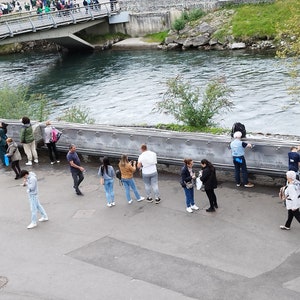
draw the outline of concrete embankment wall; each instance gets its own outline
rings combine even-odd
[[[67,152],[69,144],[74,143],[77,147],[79,153],[89,156],[103,157],[105,155],[110,157],[119,159],[121,154],[125,153],[129,155],[131,159],[136,159],[140,153],[140,145],[145,142],[150,149],[157,153],[161,169],[173,172],[178,172],[179,168],[183,163],[184,157],[191,157],[196,163],[198,170],[201,159],[205,158],[211,161],[218,168],[219,174],[221,170],[223,178],[228,181],[233,179],[233,167],[231,153],[228,148],[231,138],[229,135],[220,136],[208,134],[196,133],[188,133],[176,132],[151,128],[129,127],[122,127],[103,125],[87,125],[64,123],[53,123],[54,126],[63,132],[63,134],[56,147],[61,151]],[[254,136],[248,136],[247,140],[256,146],[252,149],[247,149],[246,154],[246,158],[250,175],[251,181],[268,185],[275,185],[282,184],[287,168],[287,154],[291,146],[299,144],[299,138],[295,137],[274,137],[258,135]],[[5,120],[8,125],[8,136],[12,136],[15,141],[20,142],[19,135],[21,124],[19,121]],[[41,140],[43,131],[45,125],[36,123],[35,136],[37,140]]]
[[[114,25],[114,31],[121,32],[131,35],[132,37],[141,36],[151,33],[163,31],[170,29],[175,19],[179,17],[184,10],[199,9],[206,11],[215,9],[225,4],[230,3],[240,4],[243,3],[251,3],[274,2],[274,0],[197,0],[167,0],[163,1],[159,0],[121,0],[118,1],[122,11],[125,11],[129,13],[129,23]]]

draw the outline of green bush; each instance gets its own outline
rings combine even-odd
[[[173,29],[177,31],[184,29],[185,25],[189,22],[195,21],[199,19],[205,15],[206,13],[203,11],[199,9],[193,9],[195,10],[188,11],[184,11],[179,18],[175,20],[172,26]]]
[[[59,118],[59,121],[64,121],[72,123],[89,124],[94,124],[95,122],[95,120],[94,119],[89,117],[90,110],[87,108],[83,106],[71,106],[70,108],[66,109],[62,117]]]
[[[172,27],[174,27],[172,28],[178,32],[183,29],[184,29],[186,23],[184,19],[176,19],[174,22]]]
[[[19,119],[23,117],[23,116],[27,116],[34,120],[41,121],[45,121],[48,117],[51,110],[51,104],[44,94],[29,94],[27,87],[21,86],[15,87],[13,88],[5,84],[0,90],[0,117],[8,119]]]
[[[201,128],[204,128],[215,125],[212,121],[212,118],[223,110],[229,110],[233,107],[233,103],[226,98],[232,93],[232,89],[228,88],[222,78],[213,79],[212,81],[208,83],[204,92],[197,87],[194,87],[189,83],[184,82],[180,76],[167,80],[168,89],[164,96],[162,101],[157,102],[154,111],[157,111],[161,113],[166,113],[172,115],[175,119],[177,121],[189,126]]]

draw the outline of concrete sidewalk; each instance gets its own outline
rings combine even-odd
[[[201,209],[191,214],[186,213],[183,191],[179,184],[178,176],[160,173],[159,180],[162,202],[158,204],[134,201],[130,206],[126,203],[123,187],[115,182],[116,206],[111,208],[106,207],[104,191],[97,176],[98,163],[83,163],[87,170],[82,187],[83,197],[76,195],[72,187],[72,180],[64,157],[61,164],[50,166],[47,158],[40,158],[40,164],[26,169],[34,171],[38,177],[40,200],[49,215],[49,222],[40,223],[36,229],[25,229],[30,222],[30,212],[26,190],[19,180],[15,180],[12,171],[0,169],[0,241],[0,285],[4,285],[0,290],[0,300],[52,299],[77,300],[87,299],[116,300],[130,299],[142,300],[163,299],[172,300],[195,299],[300,299],[300,224],[294,220],[291,231],[281,231],[278,226],[286,221],[287,213],[278,197],[278,188],[269,188],[258,186],[252,189],[238,188],[232,183],[221,183],[216,191],[219,207],[216,213],[207,213],[208,202],[205,192],[195,191],[196,203]],[[145,194],[141,178],[136,174],[136,180],[140,193]]]

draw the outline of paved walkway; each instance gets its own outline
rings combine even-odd
[[[160,174],[159,179],[162,201],[159,205],[144,202],[127,204],[123,188],[116,183],[116,207],[106,208],[103,187],[99,186],[96,174],[98,166],[93,163],[84,164],[87,170],[82,187],[83,197],[75,195],[67,164],[63,159],[60,165],[50,166],[47,159],[40,157],[40,165],[31,167],[38,176],[40,199],[49,216],[49,221],[38,225],[36,229],[26,230],[31,218],[26,191],[20,180],[16,181],[11,171],[0,169],[0,254],[0,285],[5,285],[0,290],[0,300],[54,299],[73,300],[93,299],[130,300],[239,299],[281,299],[300,299],[300,224],[293,222],[291,232],[281,231],[278,226],[286,220],[287,213],[277,197],[278,188],[256,187],[252,189],[236,188],[233,183],[221,183],[217,191],[219,210],[214,214],[205,213],[209,203],[204,192],[196,191],[196,202],[200,210],[191,214],[185,212],[183,191],[178,182],[178,175]],[[136,179],[139,190],[144,193],[142,180],[138,175]]]

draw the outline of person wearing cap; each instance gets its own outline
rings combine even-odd
[[[285,230],[290,230],[290,228],[293,218],[295,217],[298,222],[300,223],[300,214],[299,210],[300,206],[300,183],[296,178],[296,172],[292,171],[287,171],[286,173],[287,183],[288,181],[287,187],[285,190],[286,209],[288,210],[288,218],[285,224],[286,225],[280,225],[280,229]]]
[[[232,153],[234,168],[235,166],[235,178],[236,184],[238,187],[242,185],[241,184],[240,172],[242,169],[242,183],[245,187],[250,188],[254,186],[254,184],[249,182],[248,179],[248,174],[246,162],[244,155],[245,153],[245,148],[252,148],[252,144],[241,141],[242,134],[239,130],[234,133],[234,139],[230,144],[230,148]]]

